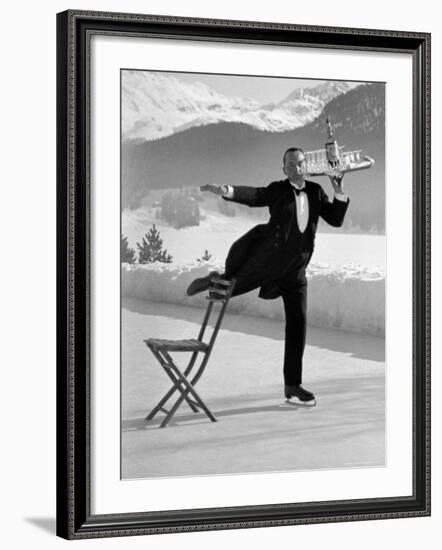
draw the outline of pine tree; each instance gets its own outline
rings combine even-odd
[[[207,248],[201,258],[197,258],[197,261],[200,263],[208,261],[212,258],[212,255],[208,252]]]
[[[167,253],[167,250],[162,250],[163,241],[160,237],[160,233],[153,224],[148,233],[146,233],[142,240],[142,243],[136,243],[139,251],[139,263],[142,264],[158,262],[167,263],[172,263],[172,256]]]
[[[121,235],[120,248],[120,261],[123,263],[128,263],[132,264],[135,263],[136,255],[135,250],[130,247],[129,246],[127,237],[123,235]]]

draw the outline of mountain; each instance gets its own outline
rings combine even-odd
[[[297,89],[286,98],[278,103],[260,106],[255,100],[248,98],[233,98],[222,95],[201,82],[189,83],[182,82],[175,76],[156,72],[124,70],[122,76],[122,127],[123,141],[133,140],[150,141],[166,137],[196,127],[205,126],[222,122],[231,122],[242,123],[265,132],[283,132],[303,126],[316,118],[328,102],[338,95],[347,92],[351,87],[350,83],[328,81],[311,88]]]
[[[338,133],[344,134],[349,131],[353,134],[358,135],[366,135],[378,131],[384,132],[385,120],[385,88],[383,84],[367,84],[353,89],[349,91],[344,95],[336,96],[327,103],[322,112],[313,122],[311,126],[312,131],[320,131],[325,125],[327,118],[331,119]]]
[[[306,151],[323,147],[327,137],[325,120],[328,116],[334,124],[336,140],[347,149],[362,149],[364,153],[374,158],[376,162],[375,166],[368,170],[346,175],[345,182],[351,201],[347,217],[349,223],[360,226],[366,230],[374,228],[382,232],[385,222],[385,161],[384,84],[371,84],[357,87],[329,102],[315,120],[301,128],[279,133],[261,131],[242,123],[221,123],[193,128],[159,140],[147,142],[132,141],[123,143],[122,152],[122,207],[137,207],[150,189],[199,186],[205,183],[263,186],[274,180],[284,178],[282,171],[282,155],[289,146],[302,146]],[[326,177],[317,179],[330,194],[332,189]]]
[[[336,97],[349,91],[351,86],[348,82],[342,81],[328,81],[311,88],[297,88],[288,96],[276,105],[280,107],[293,107],[300,103],[306,103],[312,105],[316,103],[323,106]]]

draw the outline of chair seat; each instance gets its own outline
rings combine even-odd
[[[171,340],[165,339],[161,339],[149,338],[151,339],[144,340],[147,346],[157,349],[162,349],[168,351],[172,351],[176,352],[181,351],[188,352],[203,351],[207,351],[208,345],[195,339]]]

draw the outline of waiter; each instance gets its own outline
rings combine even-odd
[[[343,191],[343,175],[329,176],[334,192],[334,198],[331,203],[319,184],[305,179],[306,167],[305,155],[302,149],[294,147],[285,151],[283,158],[283,169],[286,179],[272,182],[266,187],[203,185],[200,190],[222,195],[223,199],[254,207],[268,207],[270,214],[269,223],[256,226],[233,244],[227,255],[224,275],[213,272],[192,282],[187,290],[189,296],[208,289],[211,277],[216,275],[228,279],[235,276],[236,282],[232,296],[239,295],[260,287],[259,297],[266,299],[282,297],[285,311],[285,346],[283,372],[285,397],[309,404],[315,404],[315,395],[301,386],[306,333],[307,286],[306,268],[310,261],[314,248],[314,243],[319,217],[323,218],[329,225],[341,227],[350,201]]]

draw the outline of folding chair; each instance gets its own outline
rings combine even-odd
[[[206,367],[218,333],[224,314],[235,284],[235,280],[225,280],[218,277],[213,277],[210,282],[207,299],[208,303],[199,334],[197,339],[173,340],[150,338],[143,341],[152,352],[172,382],[172,386],[145,419],[150,421],[160,411],[166,414],[159,428],[165,428],[183,401],[187,403],[193,412],[198,412],[201,408],[214,423],[216,419],[195,390],[194,387],[202,375]],[[187,366],[184,370],[180,370],[169,353],[188,352],[192,353],[191,357]],[[213,331],[207,344],[203,341],[204,335],[211,315],[218,308],[215,304],[219,305],[218,316],[214,324]],[[169,411],[163,406],[177,394],[179,394]],[[198,354],[202,354],[201,361],[196,368]]]

